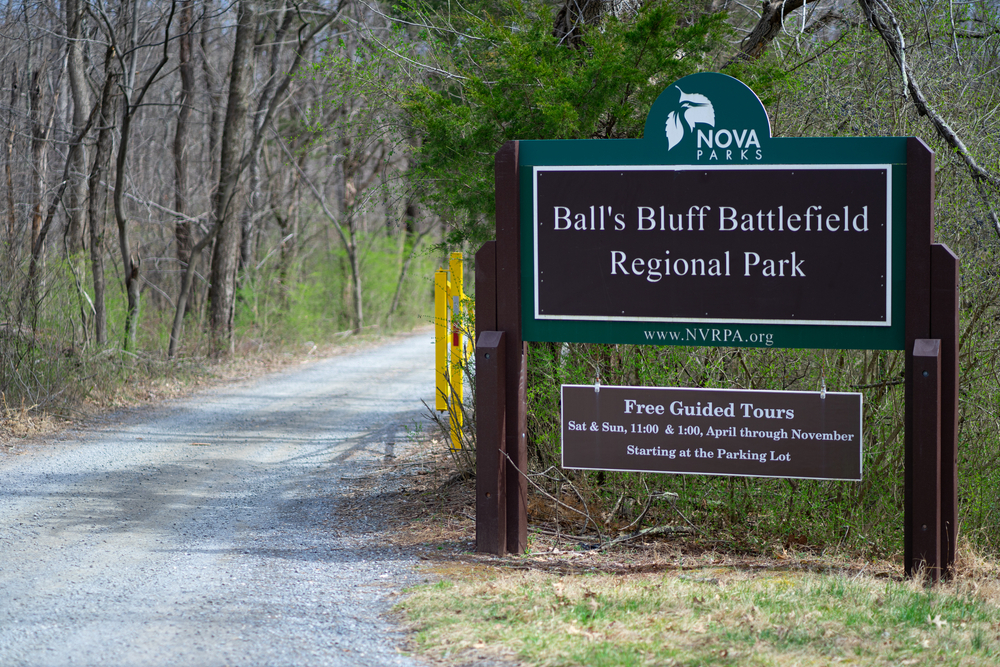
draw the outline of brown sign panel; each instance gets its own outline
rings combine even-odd
[[[594,386],[590,385],[562,385],[562,465],[567,468],[602,470],[861,481],[862,475],[862,394],[850,393]]]
[[[740,167],[648,166],[599,167],[548,166],[534,168],[534,319],[565,320],[786,324],[885,327],[892,326],[891,197],[892,165],[818,165]]]

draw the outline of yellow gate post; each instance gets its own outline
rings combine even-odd
[[[450,254],[450,288],[448,292],[451,309],[451,369],[450,386],[452,399],[450,412],[451,424],[451,441],[453,449],[462,449],[461,432],[463,424],[463,368],[465,360],[465,347],[461,329],[462,321],[463,279],[463,261],[461,252],[455,252]]]
[[[435,343],[436,391],[435,408],[439,411],[447,410],[450,393],[448,358],[448,280],[447,271],[439,268],[435,273],[435,310],[434,314],[435,334]]]

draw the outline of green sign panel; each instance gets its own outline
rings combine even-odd
[[[771,138],[770,124],[761,102],[747,86],[726,74],[702,73],[680,79],[661,94],[647,117],[643,140],[521,141],[519,150],[522,317],[524,340],[638,344],[826,348],[902,349],[904,340],[906,138]]]

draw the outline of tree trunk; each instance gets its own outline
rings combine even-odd
[[[415,236],[412,246],[403,263],[400,269],[394,296],[387,317],[387,323],[391,324],[391,320],[399,306],[402,289],[408,273],[410,265],[422,240],[432,229],[434,225],[429,225],[427,229]],[[403,231],[404,236],[410,236],[409,232]]]
[[[241,170],[242,147],[248,108],[248,92],[252,71],[255,36],[255,17],[249,1],[241,0],[238,10],[238,21],[231,70],[229,93],[221,143],[219,177],[213,204],[213,223],[219,227],[212,260],[209,299],[209,321],[213,354],[223,353],[232,346],[232,321],[235,296],[235,276],[238,259],[237,255],[241,231],[235,211],[235,194]]]
[[[15,137],[15,124],[14,120],[18,96],[18,70],[16,61],[13,65],[11,84],[11,95],[8,116],[8,130],[5,144],[6,156],[5,173],[6,177],[8,213],[7,224],[7,233],[8,253],[14,254],[15,250],[14,240],[16,232],[16,215],[12,168],[13,152]]]
[[[31,193],[32,214],[31,219],[31,238],[30,247],[33,249],[41,231],[45,178],[47,167],[47,155],[45,149],[49,138],[58,98],[53,99],[48,119],[43,122],[41,110],[41,95],[42,71],[32,72],[29,95],[29,116],[31,127],[31,162],[33,175]]]
[[[138,29],[138,0],[133,0],[131,8],[132,25],[129,34],[129,43],[127,48],[130,58],[127,71],[123,72],[123,113],[121,125],[121,134],[115,168],[115,184],[113,196],[114,214],[118,232],[120,253],[122,262],[127,301],[127,307],[123,348],[128,351],[134,348],[136,340],[139,312],[139,299],[140,295],[139,272],[142,258],[131,250],[127,227],[127,218],[124,206],[124,192],[126,185],[126,169],[131,127],[136,105],[133,100],[137,65],[136,40]]]
[[[753,60],[760,58],[780,32],[786,16],[803,6],[803,0],[764,0],[761,9],[761,16],[758,22],[751,32],[742,40],[739,54],[723,67],[727,67],[735,62]]]
[[[29,95],[29,118],[31,129],[31,166],[32,170],[31,189],[31,225],[30,242],[28,247],[31,265],[21,304],[18,310],[18,321],[22,322],[25,304],[36,301],[34,291],[37,286],[35,273],[44,248],[43,219],[43,209],[45,189],[45,176],[47,168],[47,154],[45,149],[50,136],[58,100],[58,93],[54,95],[47,120],[42,121],[41,100],[42,71],[38,70],[32,73]]]
[[[90,98],[86,80],[81,31],[83,12],[78,0],[65,0],[68,78],[73,104],[72,124],[74,136],[85,125],[90,114]],[[71,256],[79,253],[83,250],[84,228],[86,209],[86,180],[87,168],[86,151],[75,151],[73,163],[69,172],[70,182],[68,186],[68,216],[66,232],[68,251]]]
[[[69,149],[65,161],[61,180],[56,192],[52,196],[44,221],[39,227],[39,231],[32,245],[29,264],[28,277],[24,287],[18,312],[18,322],[23,321],[23,315],[26,309],[30,306],[32,310],[32,328],[36,327],[37,313],[37,304],[34,297],[39,266],[47,234],[67,188],[70,182],[69,174],[76,161],[76,154],[83,151],[82,142],[93,122],[92,116],[84,124],[71,140]]]
[[[217,184],[219,176],[218,162],[216,156],[218,152],[219,136],[219,120],[220,92],[209,53],[210,48],[207,42],[207,37],[214,29],[210,18],[216,14],[211,5],[211,0],[205,0],[200,29],[200,43],[202,58],[202,68],[205,80],[206,89],[209,99],[208,129],[210,173],[208,183]]]
[[[358,333],[363,329],[363,309],[360,264],[357,257],[357,247],[354,228],[355,224],[354,213],[351,209],[353,201],[349,201],[348,181],[351,175],[345,164],[346,159],[337,159],[335,166],[334,189],[337,212],[344,223],[342,227],[338,225],[337,230],[347,254],[347,263],[349,271],[347,290],[345,290],[345,302],[349,295],[352,302],[353,310],[353,332]],[[347,155],[350,150],[344,139],[340,141],[341,155]]]
[[[355,323],[354,332],[359,334],[364,326],[362,278],[361,277],[359,255],[355,227],[355,218],[352,213],[347,219],[348,238],[347,251],[350,264]]]
[[[282,48],[287,33],[297,12],[283,5],[281,17],[268,46],[269,55],[268,78],[259,99],[257,108],[253,116],[253,135],[254,139],[248,158],[248,202],[241,216],[242,239],[239,266],[241,272],[252,262],[253,242],[253,226],[262,202],[260,190],[260,164],[262,143],[259,137],[265,129],[265,124],[270,116],[269,110],[277,101],[274,96],[278,80]]]
[[[127,69],[123,74],[123,112],[118,152],[116,160],[115,188],[113,197],[115,218],[119,235],[119,241],[127,298],[127,308],[123,346],[126,351],[135,347],[139,319],[141,258],[138,248],[135,252],[131,251],[127,227],[127,218],[124,206],[124,193],[126,185],[126,167],[133,120],[149,87],[168,60],[169,34],[176,3],[172,2],[163,40],[163,53],[161,59],[152,69],[145,82],[137,92],[135,82],[138,65],[137,42],[138,30],[138,0],[133,0],[131,10]]]
[[[297,171],[289,175],[290,184],[287,194],[282,195],[281,190],[284,185],[279,179],[276,192],[272,191],[270,197],[272,204],[271,211],[280,230],[282,239],[280,247],[279,282],[285,289],[280,290],[282,307],[287,307],[288,303],[287,297],[288,291],[287,286],[296,279],[293,273],[293,269],[299,243],[298,232],[301,176]],[[298,171],[302,169],[307,157],[305,153],[301,153],[297,158],[290,158],[296,161]],[[285,211],[283,216],[273,202],[285,201]],[[266,173],[271,174],[271,169],[267,161],[268,153],[264,152]]]
[[[203,249],[214,239],[219,228],[217,224],[200,242],[193,246],[190,256],[183,275],[179,296],[177,301],[168,350],[168,358],[173,359],[176,355],[183,327],[183,322],[195,272],[194,267],[200,256]]]
[[[183,0],[180,8],[179,69],[181,81],[181,89],[173,150],[175,176],[174,183],[174,209],[183,216],[187,216],[188,162],[188,154],[187,139],[190,111],[193,100],[195,80],[195,71],[192,59],[192,42],[191,33],[193,22],[192,14],[193,0]],[[192,227],[189,219],[182,217],[175,224],[176,255],[179,265],[183,268],[190,262],[192,243]]]
[[[90,237],[90,251],[94,290],[94,327],[96,343],[100,346],[107,344],[107,317],[105,303],[105,276],[104,269],[105,219],[107,212],[107,189],[104,184],[112,149],[113,132],[117,98],[118,80],[113,53],[109,48],[106,58],[105,78],[100,103],[100,114],[97,119],[98,127],[98,135],[94,158],[88,181],[90,196],[88,203],[88,213]]]
[[[250,159],[247,183],[247,202],[240,216],[241,239],[239,263],[238,271],[242,272],[252,263],[254,220],[261,205],[262,198],[260,191],[260,147]]]
[[[251,262],[253,239],[253,226],[262,202],[259,190],[260,174],[260,161],[264,135],[277,106],[294,77],[302,61],[305,50],[319,32],[334,19],[335,15],[331,13],[322,17],[307,30],[300,29],[295,57],[290,68],[279,78],[282,47],[295,17],[299,15],[298,10],[283,4],[281,18],[269,45],[270,57],[268,77],[260,96],[256,112],[254,113],[251,146],[242,161],[244,167],[249,167],[249,205],[243,213],[241,220],[242,240],[240,258],[240,271]]]
[[[604,0],[565,0],[557,14],[553,29],[553,36],[561,43],[578,49],[581,44],[586,27],[597,24],[605,13],[608,3]]]

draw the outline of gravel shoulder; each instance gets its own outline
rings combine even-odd
[[[0,665],[416,665],[397,649],[405,637],[385,615],[401,588],[422,581],[417,550],[391,541],[389,516],[369,496],[405,497],[408,480],[437,460],[413,441],[413,429],[427,429],[422,402],[433,399],[433,348],[431,334],[422,332],[254,380],[219,387],[188,398],[120,414],[100,428],[64,432],[46,442],[18,446],[19,454],[0,454]]]

